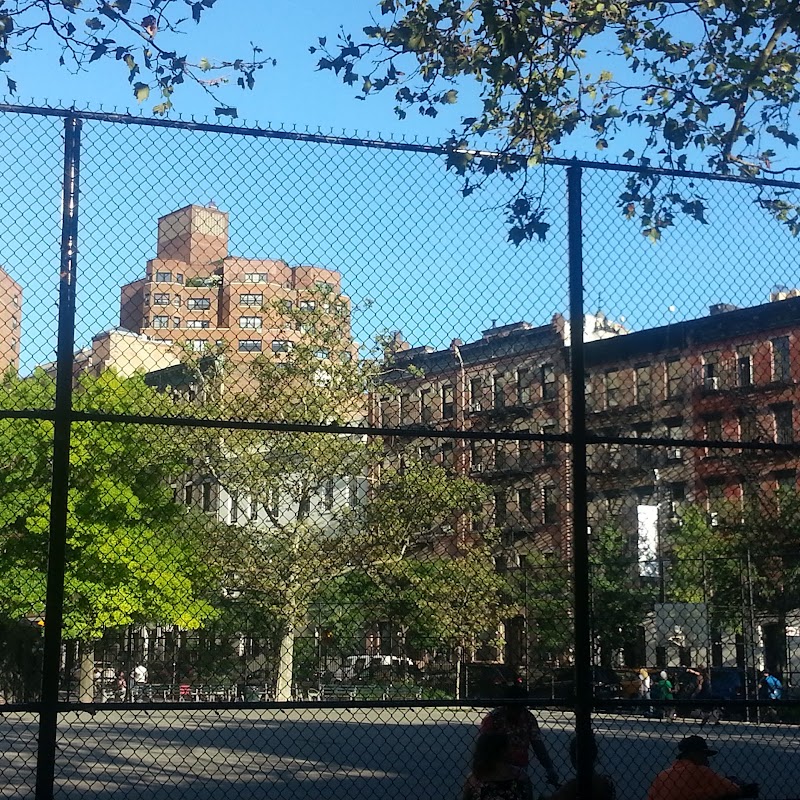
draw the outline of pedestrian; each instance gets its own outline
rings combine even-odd
[[[718,752],[709,748],[704,738],[696,735],[685,738],[679,743],[677,758],[670,767],[658,774],[649,788],[647,800],[719,800],[743,797],[758,797],[758,784],[742,785],[720,775],[709,767],[709,757]]]
[[[133,701],[136,702],[143,699],[145,695],[145,686],[148,681],[148,670],[143,664],[139,663],[135,667],[133,671]]]
[[[720,707],[709,705],[713,698],[711,676],[711,671],[708,667],[702,670],[702,681],[697,696],[697,700],[704,701],[700,709],[701,727],[711,721],[715,725],[720,725],[722,713]]]
[[[666,671],[662,670],[659,674],[659,678],[652,690],[651,695],[654,700],[671,701],[674,699],[673,692],[673,684],[669,679]],[[664,705],[659,709],[658,716],[661,719],[668,719],[672,720],[676,719],[675,708],[669,705]]]
[[[783,689],[781,681],[767,669],[763,669],[762,676],[758,688],[758,698],[771,704],[774,704],[782,698]],[[765,716],[767,721],[774,722],[778,722],[778,714],[776,708],[772,707],[767,709]]]
[[[649,703],[651,698],[652,680],[646,668],[642,667],[638,672],[639,684],[639,688],[638,692],[640,700],[644,701],[643,706],[645,716],[653,716],[653,707]]]
[[[504,703],[490,712],[483,720],[480,727],[481,733],[492,732],[500,732],[506,734],[509,740],[509,763],[526,771],[529,763],[529,749],[533,749],[534,754],[546,772],[548,783],[555,788],[559,786],[559,778],[542,738],[537,720],[523,702],[527,697],[527,693],[522,686],[512,686],[507,689]]]
[[[479,734],[474,751],[471,772],[465,783],[462,794],[462,800],[532,800],[532,786],[526,770],[511,763],[511,742],[508,734],[498,731],[490,731]]]
[[[124,701],[126,699],[127,685],[126,674],[123,670],[119,670],[115,680],[115,695],[120,701]]]
[[[589,747],[592,769],[592,785],[591,796],[592,800],[615,800],[616,796],[613,781],[607,776],[597,773],[595,769],[598,753],[596,742],[593,735]],[[578,783],[577,778],[573,778],[551,796],[550,800],[578,800]],[[569,752],[570,760],[574,768],[577,769],[577,750],[578,746],[577,737],[573,737],[570,743]]]

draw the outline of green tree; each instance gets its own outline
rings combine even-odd
[[[403,554],[415,536],[447,523],[475,497],[475,484],[465,479],[448,478],[443,470],[408,469],[402,476],[391,470],[378,470],[384,445],[363,436],[303,430],[303,426],[348,426],[363,422],[368,398],[387,375],[379,352],[373,357],[360,357],[350,333],[348,301],[327,291],[311,292],[303,306],[288,309],[279,303],[273,310],[281,316],[286,335],[285,352],[265,355],[255,361],[245,375],[236,364],[224,362],[218,370],[206,370],[199,407],[192,413],[267,421],[273,425],[300,426],[299,430],[232,431],[196,434],[197,460],[227,495],[246,500],[257,513],[244,525],[238,524],[222,535],[226,542],[217,548],[223,572],[236,573],[245,593],[263,598],[263,609],[281,621],[283,632],[277,650],[276,698],[291,699],[296,636],[308,622],[308,611],[318,585],[363,564]],[[412,497],[418,501],[412,509],[407,501]]]
[[[602,526],[591,542],[591,582],[594,636],[600,651],[601,663],[611,667],[613,655],[634,639],[634,632],[642,623],[648,610],[650,594],[642,585],[637,574],[638,561],[631,556],[626,536],[614,526]]]
[[[146,0],[134,3],[130,0],[9,0],[0,4],[0,70],[6,77],[9,94],[16,94],[17,82],[12,78],[14,54],[40,48],[48,40],[60,50],[59,64],[81,70],[98,61],[115,61],[121,65],[138,102],[146,102],[152,93],[160,98],[152,109],[155,114],[166,114],[172,107],[172,94],[182,84],[188,81],[198,86],[220,105],[216,110],[217,115],[236,116],[236,110],[219,100],[218,89],[231,81],[243,89],[252,89],[259,69],[276,62],[254,44],[247,57],[211,61],[204,56],[193,60],[179,50],[188,25],[201,23],[211,11],[218,0]]]
[[[688,602],[710,602],[712,623],[717,629],[731,628],[738,631],[749,627],[748,620],[742,620],[742,609],[752,590],[755,616],[762,622],[775,620],[780,641],[776,649],[777,667],[785,667],[787,613],[800,605],[800,550],[797,543],[797,531],[800,524],[800,496],[796,491],[780,490],[754,496],[746,505],[744,513],[727,502],[716,508],[713,526],[707,512],[700,508],[690,508],[682,515],[682,524],[675,530],[669,573],[677,597]]]
[[[465,102],[460,130],[453,134],[447,166],[465,178],[465,195],[498,169],[507,175],[526,170],[572,138],[592,137],[602,151],[622,132],[626,146],[638,135],[623,156],[642,166],[684,167],[689,160],[702,159],[711,171],[749,176],[782,173],[779,162],[798,142],[794,120],[798,98],[798,36],[800,13],[789,0],[705,0],[680,4],[631,0],[578,0],[566,6],[549,0],[380,0],[374,20],[357,36],[343,32],[332,46],[320,38],[318,69],[334,71],[346,84],[357,87],[360,98],[391,92],[401,119],[412,110],[429,117],[448,104]],[[656,175],[632,174],[619,202],[624,215],[638,217],[644,234],[655,240],[679,212],[705,223],[705,205],[701,196],[661,185]],[[548,228],[536,190],[522,190],[509,204],[510,238],[516,242],[544,236]],[[784,196],[760,193],[755,201],[798,234],[800,213]],[[500,152],[500,160],[480,154],[489,147]]]
[[[109,629],[150,622],[197,629],[216,612],[203,595],[209,579],[208,569],[197,557],[200,545],[192,527],[185,524],[185,510],[173,501],[169,480],[183,468],[187,459],[178,439],[156,426],[77,422],[72,426],[63,637],[91,644]],[[53,426],[49,421],[8,418],[0,420],[0,459],[3,465],[0,487],[0,613],[9,620],[44,616],[45,608]],[[74,397],[75,410],[147,414],[168,413],[168,399],[145,386],[141,378],[122,379],[110,371],[97,378],[85,376],[79,380]],[[47,408],[54,395],[54,381],[40,371],[28,379],[6,376],[0,389],[5,406],[10,409]]]

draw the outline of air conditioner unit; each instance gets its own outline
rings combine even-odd
[[[483,472],[485,468],[485,464],[483,463],[474,463],[471,468],[472,472],[479,473]]]
[[[669,460],[681,460],[683,455],[681,448],[672,448],[667,451],[667,456]]]
[[[482,411],[482,404],[479,402],[473,402],[470,406],[470,410],[473,412],[478,412]]]
[[[708,517],[709,525],[712,527],[719,527],[719,512],[710,512]]]
[[[715,376],[709,376],[705,378],[704,384],[706,389],[715,390],[719,390],[719,378]]]

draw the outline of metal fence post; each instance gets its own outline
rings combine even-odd
[[[43,669],[37,759],[35,800],[49,800],[53,797],[57,730],[67,528],[74,347],[80,148],[81,119],[69,115],[64,122],[65,134],[58,333],[51,497],[46,605],[45,610]]]
[[[593,765],[592,750],[592,637],[589,548],[587,505],[587,465],[584,345],[584,304],[582,231],[582,168],[576,163],[567,168],[569,287],[570,329],[571,425],[572,532],[573,536],[575,667],[575,725],[577,745],[577,769],[578,797],[591,798]]]

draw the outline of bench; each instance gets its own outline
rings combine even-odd
[[[331,684],[322,687],[322,699],[327,700],[342,700],[355,701],[359,687],[345,684]]]

